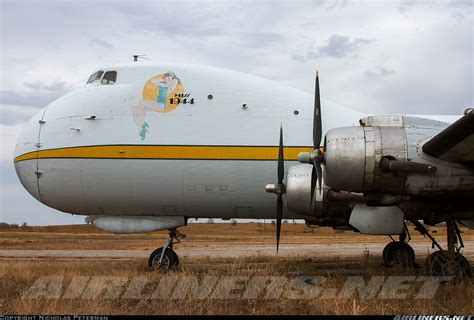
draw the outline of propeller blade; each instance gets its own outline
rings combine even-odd
[[[315,159],[314,163],[314,167],[316,171],[317,182],[319,187],[319,191],[321,194],[322,188],[322,172],[321,163],[320,159]]]
[[[278,154],[278,183],[279,187],[283,188],[283,189],[280,189],[280,193],[278,193],[277,202],[276,226],[276,231],[277,253],[279,249],[280,234],[281,232],[281,226],[283,210],[283,199],[282,197],[284,192],[283,180],[284,178],[284,161],[283,138],[283,130],[281,126],[280,129],[279,149]]]
[[[280,126],[280,133],[278,155],[277,172],[278,184],[267,184],[264,189],[268,192],[277,194],[276,231],[276,239],[277,253],[279,249],[280,234],[281,232],[281,227],[283,212],[283,195],[285,192],[285,185],[283,184],[284,176],[284,163],[283,130]]]
[[[284,163],[283,144],[283,130],[281,126],[280,129],[280,137],[279,142],[278,161],[278,169],[277,173],[278,177],[278,184],[282,184],[283,183],[284,175]]]
[[[320,145],[322,137],[322,130],[321,107],[320,97],[319,78],[319,73],[317,70],[316,74],[315,89],[314,111],[313,120],[313,137],[314,151],[316,155],[313,161],[314,170],[313,172],[316,176],[316,182],[319,187],[320,194],[322,190],[322,169],[321,167],[322,155],[320,151]],[[316,188],[316,184],[314,184],[312,191]],[[314,179],[311,180],[314,181]]]
[[[276,247],[278,253],[279,248],[280,236],[281,232],[281,228],[283,209],[283,205],[282,194],[279,194],[277,200],[277,210],[276,229],[276,243],[277,241]]]
[[[313,124],[313,140],[314,148],[315,150],[320,148],[320,146],[322,135],[322,127],[321,112],[320,92],[319,83],[319,73],[317,70],[316,74],[315,93],[314,107]]]

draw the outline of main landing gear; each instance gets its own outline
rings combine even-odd
[[[152,252],[149,258],[148,263],[149,268],[151,268],[155,270],[160,269],[164,271],[168,271],[178,266],[179,264],[179,259],[177,255],[173,249],[173,244],[182,242],[178,239],[185,238],[185,235],[179,232],[175,229],[169,229],[169,238],[167,242],[164,247],[160,247]]]
[[[410,268],[418,267],[415,261],[415,253],[412,247],[408,243],[411,238],[407,227],[405,223],[405,227],[403,233],[399,235],[399,241],[394,240],[390,235],[392,242],[386,245],[384,249],[382,254],[384,265],[388,267],[397,266],[401,266]]]
[[[436,246],[439,250],[429,255],[426,259],[424,265],[427,274],[431,276],[437,276],[441,277],[452,276],[456,281],[464,278],[468,278],[472,276],[472,270],[468,261],[460,252],[464,245],[462,240],[460,231],[455,220],[446,220],[447,232],[447,240],[448,250],[444,250],[434,238],[429,233],[423,225],[418,220],[413,220],[413,222],[419,232],[432,240],[432,247]]]

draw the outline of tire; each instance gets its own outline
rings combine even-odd
[[[411,268],[415,267],[416,263],[415,262],[415,253],[412,247],[406,243],[397,241],[389,244],[385,247],[383,254],[385,266],[401,266]]]
[[[427,274],[431,276],[446,277],[453,276],[455,281],[472,277],[472,270],[469,262],[464,256],[459,253],[455,252],[454,263],[454,270],[449,270],[448,259],[448,253],[445,249],[441,251],[437,251],[431,254],[426,258],[425,263],[425,269]]]
[[[174,251],[170,249],[165,250],[163,257],[163,259],[161,264],[160,266],[159,261],[161,257],[163,249],[163,247],[160,247],[152,252],[149,258],[148,263],[149,268],[156,270],[160,269],[164,271],[169,271],[175,267],[179,264],[179,260],[178,257]]]
[[[174,262],[174,266],[177,267],[179,264],[179,258],[178,256],[174,250],[169,249],[166,251],[170,251],[169,252],[173,257]]]
[[[387,255],[388,252],[391,251],[393,246],[396,245],[397,242],[395,241],[393,241],[389,243],[384,247],[382,254],[383,261],[385,266],[389,267],[391,266],[391,262],[388,260]]]

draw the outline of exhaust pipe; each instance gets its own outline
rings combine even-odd
[[[383,157],[379,164],[380,170],[383,172],[397,172],[404,173],[427,174],[433,174],[437,171],[437,167],[430,165],[422,163],[404,161],[400,161],[386,157]]]

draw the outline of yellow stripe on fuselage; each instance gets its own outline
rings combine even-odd
[[[36,151],[24,154],[15,158],[15,162],[34,159],[69,158],[78,159],[82,158],[101,159],[172,159],[195,160],[278,160],[278,147],[274,146],[190,146],[136,145],[110,145],[108,146],[87,146],[63,148]],[[297,160],[297,155],[301,152],[306,152],[314,150],[310,147],[293,147],[289,146],[284,148],[284,156],[285,160]]]

